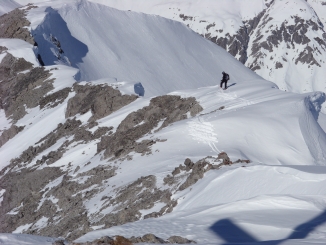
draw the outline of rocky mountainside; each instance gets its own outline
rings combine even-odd
[[[62,238],[79,243],[96,240],[97,244],[113,242],[106,236],[124,235],[134,243],[142,242],[220,244],[231,242],[238,223],[261,240],[294,239],[291,235],[303,223],[319,215],[326,209],[325,186],[326,134],[317,122],[326,95],[321,92],[303,94],[285,93],[247,68],[222,49],[177,22],[154,16],[128,11],[121,11],[86,1],[61,1],[28,5],[1,16],[0,52],[0,233],[22,233]],[[214,79],[226,66],[233,79],[227,90],[221,90]],[[322,230],[311,234],[311,240],[326,236],[320,221],[313,223]],[[102,33],[103,23],[110,23],[110,31]],[[248,239],[247,233],[242,232],[238,239]],[[139,88],[144,88],[145,96],[139,96]],[[89,81],[75,81],[88,76]],[[219,233],[219,227],[230,232]],[[279,231],[271,233],[267,226]],[[168,30],[169,38],[163,38]],[[82,47],[82,53],[74,52]],[[232,218],[236,227],[232,229]]]
[[[214,1],[182,1],[168,2],[161,0],[136,2],[125,0],[126,1],[111,0],[107,1],[93,0],[119,9],[131,10],[160,15],[183,23],[204,37],[222,47],[248,67],[264,78],[277,84],[281,90],[302,93],[314,91],[326,91],[325,79],[326,75],[326,35],[325,31],[326,21],[326,2],[322,0],[295,0],[291,1],[273,0],[254,0],[242,1],[234,0],[230,1],[224,0]],[[325,104],[322,111],[326,112]]]

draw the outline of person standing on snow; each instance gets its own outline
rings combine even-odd
[[[229,75],[223,71],[223,73],[222,71],[223,77],[220,84],[220,88],[222,88],[223,82],[225,84],[224,89],[224,91],[227,87],[227,83],[229,79]]]

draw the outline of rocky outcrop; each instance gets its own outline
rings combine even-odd
[[[2,176],[0,180],[0,189],[4,189],[6,190],[3,196],[3,199],[1,203],[0,216],[0,228],[1,232],[11,232],[21,225],[26,224],[33,223],[36,221],[48,212],[50,213],[53,208],[53,204],[49,203],[48,207],[44,207],[43,212],[35,212],[38,206],[38,202],[42,196],[42,190],[48,183],[63,174],[59,168],[45,168],[41,170],[29,169],[22,169],[18,172],[14,171],[10,171],[4,175],[4,171],[1,171],[0,176]]]
[[[171,186],[176,186],[172,189],[175,189],[179,191],[183,191],[193,185],[199,180],[203,178],[205,173],[210,170],[218,169],[225,165],[229,165],[237,163],[250,163],[250,160],[241,160],[239,159],[233,163],[225,152],[219,153],[217,158],[209,156],[200,160],[195,163],[188,158],[184,161],[184,165],[181,164],[172,171],[171,175],[167,175],[164,179],[164,184]]]
[[[130,245],[140,243],[161,244],[196,244],[196,242],[180,236],[172,236],[165,240],[154,235],[155,234],[148,233],[150,234],[146,234],[141,237],[136,237],[126,238],[122,236],[116,235],[118,236],[110,237],[108,236],[102,237],[91,242],[79,243],[74,243],[74,242],[67,245]],[[52,244],[55,245],[61,245],[60,242],[64,242],[59,240]]]
[[[311,41],[306,35],[309,29],[315,31],[322,30],[322,27],[317,23],[311,20],[305,20],[297,16],[293,16],[294,24],[291,25],[286,22],[283,22],[280,27],[275,27],[272,31],[263,34],[265,27],[274,19],[267,13],[266,13],[258,27],[258,31],[256,32],[251,51],[251,56],[255,58],[250,63],[249,68],[254,70],[263,68],[257,64],[261,64],[261,59],[265,59],[265,54],[262,49],[272,52],[279,47],[282,42],[286,44],[288,49],[295,49],[299,45],[306,45],[305,50],[301,52],[295,61],[295,65],[299,62],[304,63],[302,64],[316,65],[320,67],[320,65],[314,57],[314,52],[320,52],[319,48],[313,49],[309,44]],[[320,44],[321,48],[324,47],[324,52],[326,45],[326,39],[322,39],[316,36],[315,40]],[[276,69],[281,68],[282,63],[278,62]]]
[[[78,114],[84,114],[89,111],[93,112],[92,113],[92,117],[88,121],[95,121],[99,119],[109,115],[113,112],[132,102],[138,98],[136,95],[122,95],[120,91],[112,88],[111,86],[105,85],[97,85],[93,86],[89,84],[81,85],[75,84],[73,89],[76,93],[76,95],[68,101],[66,113],[66,118],[74,116]]]
[[[62,103],[63,103],[68,96],[71,91],[71,88],[69,87],[63,89],[46,96],[41,99],[39,103],[40,107],[40,109],[43,109],[45,107],[53,108]]]
[[[215,22],[212,23],[208,21],[204,20],[199,20],[200,25],[206,25],[202,30],[201,35],[207,39],[223,48],[232,55],[237,58],[240,62],[244,64],[247,60],[248,56],[248,46],[251,35],[253,31],[258,25],[262,16],[264,15],[264,11],[258,14],[257,16],[250,20],[243,21],[243,23],[240,27],[235,34],[226,33],[223,29],[217,30]],[[188,26],[191,27],[193,22],[194,23],[198,22],[198,17],[189,16],[182,14],[179,15],[183,22],[188,23]]]
[[[19,126],[19,127],[15,125],[10,125],[12,126],[8,129],[4,130],[0,136],[0,147],[4,145],[6,142],[14,137],[20,132],[24,129],[24,126]]]
[[[15,9],[12,11],[1,16],[0,17],[0,38],[16,38],[21,39],[29,43],[34,45],[34,40],[29,31],[26,27],[30,25],[30,23],[26,18],[26,11],[32,8],[36,7],[32,5],[28,5],[28,7],[24,10],[19,9]]]
[[[36,165],[41,165],[45,163],[49,165],[60,159],[65,151],[67,150],[67,147],[73,143],[78,142],[86,143],[94,140],[99,138],[107,133],[111,129],[107,127],[99,127],[93,134],[85,128],[88,126],[81,127],[81,121],[74,119],[67,119],[64,124],[58,124],[58,127],[50,133],[44,137],[35,144],[37,146],[30,146],[17,158],[12,160],[12,164],[17,165],[30,163],[33,160],[40,154],[55,144],[59,139],[63,138],[67,138],[72,135],[74,137],[70,140],[66,140],[56,151],[52,151],[46,155],[43,155],[41,159],[36,161]]]
[[[202,108],[194,98],[182,98],[179,96],[166,95],[153,98],[150,102],[150,105],[143,108],[135,112],[130,113],[120,124],[114,134],[107,136],[101,138],[101,142],[98,145],[98,152],[104,151],[104,158],[116,158],[124,156],[133,151],[139,153],[144,153],[149,151],[148,147],[156,142],[155,140],[145,140],[139,143],[136,141],[153,130],[157,131],[165,127],[174,122],[188,118],[187,115],[193,116],[202,111]],[[161,126],[158,122],[162,122]]]
[[[14,123],[26,115],[26,108],[33,108],[38,106],[43,96],[54,88],[52,84],[53,80],[48,78],[52,75],[51,73],[42,67],[37,67],[33,68],[32,64],[21,58],[17,59],[7,52],[0,65],[0,68],[3,72],[3,78],[4,78],[0,84],[0,108],[5,110],[6,116],[12,119],[12,123]],[[29,72],[20,73],[27,70]]]
[[[168,208],[171,202],[171,195],[172,195],[168,189],[164,190],[159,189],[156,185],[156,177],[152,175],[148,176],[142,177],[128,185],[116,191],[115,197],[109,196],[105,196],[101,198],[106,201],[101,209],[105,209],[109,207],[113,207],[113,212],[106,215],[102,218],[96,223],[93,225],[105,224],[105,228],[123,224],[129,222],[133,222],[138,220],[142,217],[141,210],[145,210],[153,208],[154,204],[158,202],[162,202],[166,204],[164,208],[162,208],[162,212],[169,212]]]

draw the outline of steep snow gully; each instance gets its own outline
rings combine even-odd
[[[111,243],[128,239],[133,243],[178,243],[188,244],[194,241],[198,244],[326,244],[326,134],[318,122],[324,122],[324,115],[320,112],[326,96],[322,91],[299,94],[281,91],[275,84],[265,80],[239,62],[224,50],[196,33],[183,24],[157,16],[115,9],[83,0],[37,1],[0,17],[0,43],[0,243],[6,245],[41,245],[62,244],[58,238],[65,240],[65,244]],[[224,69],[231,75],[228,90],[219,89],[219,80]],[[8,12],[13,1],[6,0]],[[140,6],[146,1],[139,0]]]

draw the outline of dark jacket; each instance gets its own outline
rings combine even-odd
[[[229,79],[229,75],[227,73],[223,73],[223,77],[222,80],[224,81],[228,81]]]

